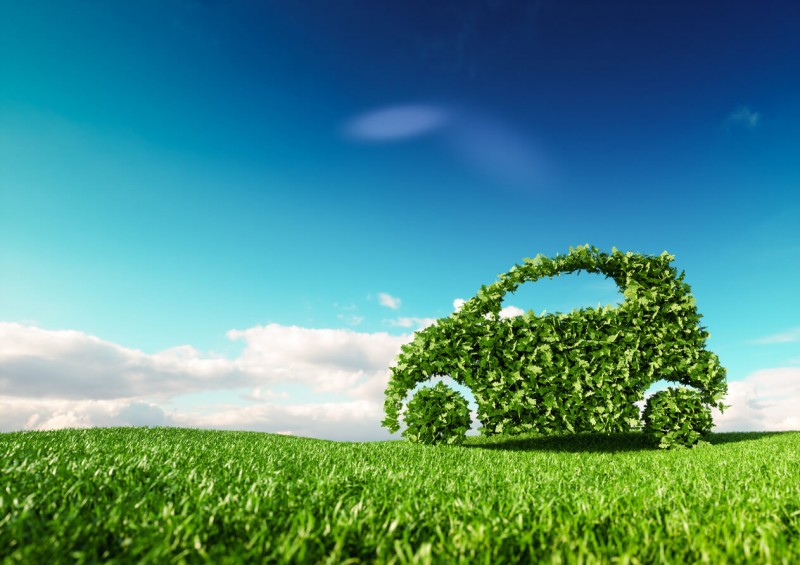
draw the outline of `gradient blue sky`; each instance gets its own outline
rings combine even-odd
[[[135,409],[163,422],[326,435],[339,419],[319,420],[317,428],[271,420],[270,411],[344,403],[355,400],[370,415],[335,438],[381,438],[374,419],[394,347],[427,321],[451,313],[454,299],[467,297],[526,256],[557,254],[579,244],[656,254],[668,250],[692,287],[716,352],[734,380],[767,379],[771,396],[800,395],[800,8],[798,2],[505,1],[373,2],[367,0],[62,2],[0,0],[0,314],[6,345],[0,347],[0,396],[15,415],[0,422],[2,429],[78,424],[127,423],[117,413]],[[615,302],[620,296],[605,279],[585,275],[526,286],[507,303],[539,312]],[[159,390],[160,377],[141,368],[126,383],[154,380],[152,386],[93,394],[99,383],[59,375],[67,350],[73,370],[112,381],[115,365],[103,365],[111,350],[151,363],[169,356],[176,389]],[[344,381],[334,390],[293,376],[298,363],[313,372],[318,337],[326,343],[364,339],[362,352],[343,362],[330,348],[323,363]],[[176,414],[204,405],[204,415],[215,413],[214,396],[228,408],[228,420],[181,420]],[[102,399],[110,416],[105,421],[84,405]],[[213,362],[230,366],[200,374],[190,367]],[[236,420],[236,407],[250,411],[250,420]],[[34,398],[48,398],[50,409],[31,404]],[[742,417],[739,428],[762,428]],[[370,379],[369,393],[352,393]],[[384,333],[393,345],[374,346]],[[772,427],[800,426],[783,419]]]

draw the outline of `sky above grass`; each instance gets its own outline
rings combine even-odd
[[[718,429],[799,429],[793,406],[800,404],[800,62],[800,5],[795,2],[505,1],[371,2],[366,0],[62,2],[0,0],[0,430],[99,425],[178,425],[260,430],[348,440],[390,438],[379,425],[389,365],[414,331],[453,311],[455,299],[466,299],[525,257],[562,253],[579,244],[651,254],[669,251],[690,284],[711,337],[708,344],[728,369],[733,409],[717,417]],[[528,284],[504,305],[549,312],[622,301],[612,281],[586,274]]]

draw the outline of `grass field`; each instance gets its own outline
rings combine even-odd
[[[0,434],[0,556],[4,563],[116,562],[231,562],[354,563],[358,561],[498,563],[517,561],[655,563],[711,562],[800,563],[800,432],[714,434],[710,446],[672,452],[649,449],[639,434],[587,435],[546,438],[488,439],[469,436],[464,447],[426,446],[404,442],[342,443],[249,432],[229,432],[164,428],[103,428]]]

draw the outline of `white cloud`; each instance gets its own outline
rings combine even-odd
[[[243,339],[247,344],[235,364],[246,373],[274,383],[285,382],[287,378],[293,382],[314,385],[321,383],[329,387],[334,386],[326,376],[331,374],[356,375],[369,374],[385,370],[390,364],[386,362],[399,354],[401,344],[408,340],[408,336],[391,336],[386,333],[363,333],[341,329],[312,329],[274,324],[241,330],[231,330],[226,335],[231,339]]]
[[[355,400],[347,402],[316,403],[283,405],[265,404],[257,404],[247,407],[222,410],[207,415],[189,414],[176,415],[175,420],[177,425],[189,427],[258,431],[342,441],[364,441],[400,439],[399,434],[392,435],[385,428],[381,428],[380,423],[384,416],[382,402],[378,403],[371,400]]]
[[[767,344],[800,342],[800,327],[796,327],[784,332],[774,334],[753,340],[751,343],[761,345]]]
[[[175,423],[165,411],[156,404],[132,399],[96,400],[48,399],[36,398],[23,398],[8,396],[0,396],[0,431],[7,431],[27,429],[44,430],[66,428],[82,428],[104,426],[152,426],[171,425]]]
[[[746,378],[728,383],[729,391],[724,403],[731,406],[721,414],[714,409],[715,432],[738,431],[777,431],[800,430],[800,367],[787,367],[760,370],[750,374]]]
[[[380,304],[391,309],[398,309],[401,304],[401,300],[386,293],[379,293],[378,296]]]
[[[760,114],[745,106],[741,106],[731,113],[728,117],[728,122],[733,125],[738,125],[748,129],[752,129],[756,127],[760,124],[761,118]]]
[[[526,311],[520,308],[510,305],[501,309],[500,314],[500,319],[505,319],[523,315]]]
[[[261,386],[257,386],[251,391],[250,396],[253,400],[261,400],[284,399],[289,399],[289,394],[284,391],[280,392],[276,392],[268,388]]]
[[[151,396],[162,397],[212,388],[243,386],[252,380],[229,360],[220,357],[204,356],[189,346],[173,348],[154,355],[123,347],[77,331],[53,331],[12,323],[0,323],[0,395],[26,396],[37,398],[107,399]]]
[[[462,308],[466,301],[464,299],[458,298],[453,301],[453,305],[454,311],[458,311]]]
[[[440,107],[425,105],[399,105],[385,107],[362,114],[350,120],[345,126],[345,132],[348,136],[365,141],[393,141],[420,136],[435,131],[447,123],[448,119],[448,113]]]
[[[359,333],[348,330],[311,329],[275,324],[228,332],[229,339],[246,341],[242,353],[235,359],[207,356],[186,345],[150,355],[74,331],[52,331],[18,324],[0,323],[0,430],[121,425],[204,425],[215,422],[229,426],[267,431],[304,430],[308,436],[331,439],[349,434],[354,441],[389,437],[380,426],[384,394],[392,362],[409,336],[391,336],[385,333]],[[278,385],[291,385],[307,396],[326,395],[332,402],[310,402],[273,389]],[[221,391],[252,390],[237,403],[223,402]],[[316,410],[323,414],[300,426],[297,415]],[[179,399],[204,397],[203,406],[188,407]],[[250,425],[256,415],[270,415],[258,425]]]

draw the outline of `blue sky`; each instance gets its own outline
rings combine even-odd
[[[386,439],[378,423],[389,363],[412,333],[527,256],[562,253],[579,244],[656,254],[669,250],[693,290],[714,350],[725,364],[738,407],[717,420],[721,429],[800,428],[785,398],[800,402],[800,166],[800,6],[793,2],[491,1],[404,2],[331,1],[0,2],[0,334],[1,429],[159,423],[288,432],[338,439]],[[539,312],[617,302],[621,297],[607,280],[585,275],[527,285],[506,303]]]

